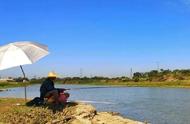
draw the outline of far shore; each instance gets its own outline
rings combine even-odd
[[[33,85],[29,83],[15,82],[0,82],[0,91],[3,91],[9,88],[20,87],[28,86],[29,85]]]
[[[147,82],[143,81],[145,82],[92,82],[88,83],[90,82],[75,83],[69,82],[71,83],[67,83],[66,84],[70,85],[74,84],[72,85],[87,85],[98,86],[102,86],[119,87],[150,87],[157,88],[155,87],[160,88],[190,88],[190,81],[181,81],[165,82]],[[40,84],[40,82],[38,83],[33,83],[27,82],[29,83],[15,82],[0,82],[0,91],[3,91],[9,88],[20,87],[22,87],[36,84]],[[58,84],[65,84],[65,83],[59,82],[55,83]]]

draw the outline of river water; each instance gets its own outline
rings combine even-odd
[[[69,99],[71,101],[81,101],[93,104],[97,109],[99,111],[112,111],[121,113],[121,115],[136,120],[143,121],[147,121],[153,124],[190,124],[190,89],[170,88],[156,88],[120,87],[98,86],[76,85],[56,85],[56,87],[61,88],[69,88],[72,90],[68,91],[71,95]],[[0,92],[0,97],[9,97],[24,98],[24,87],[18,88],[11,88],[7,91]],[[28,98],[33,98],[40,95],[39,91],[40,85],[34,85],[27,87],[27,94]]]

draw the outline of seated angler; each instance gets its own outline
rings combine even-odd
[[[53,103],[58,104],[64,102],[66,102],[69,96],[69,94],[68,93],[64,93],[65,90],[70,90],[68,89],[63,89],[55,88],[54,85],[54,81],[55,81],[57,77],[56,73],[52,72],[49,72],[48,76],[43,82],[40,88],[40,98],[45,99],[43,98],[47,98],[47,102],[49,103]]]

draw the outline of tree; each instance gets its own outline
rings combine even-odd
[[[136,83],[137,82],[140,80],[140,77],[141,79],[143,74],[139,72],[135,72],[133,75],[133,79]]]

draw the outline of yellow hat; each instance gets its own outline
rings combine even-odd
[[[49,72],[48,75],[48,77],[55,77],[56,79],[57,75],[55,72]]]

